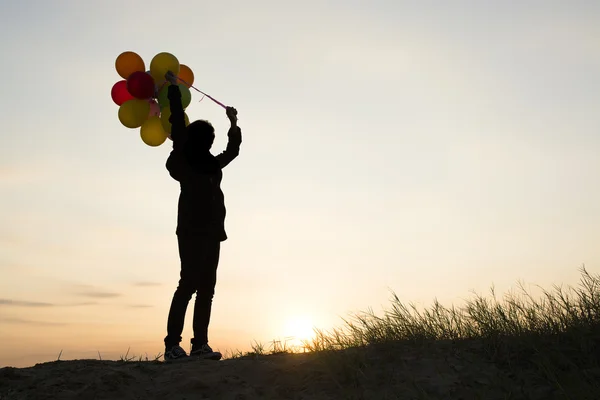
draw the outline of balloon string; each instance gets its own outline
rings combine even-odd
[[[156,91],[156,97],[158,97],[158,94],[167,83],[168,82],[164,82]]]
[[[211,96],[198,89],[186,82],[182,79],[178,77],[177,78],[177,79],[186,85],[192,88],[203,95],[207,97],[217,104],[226,109],[228,107],[222,103]]]

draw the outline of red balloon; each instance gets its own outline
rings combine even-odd
[[[134,99],[134,96],[129,92],[127,88],[127,84],[126,80],[122,80],[115,83],[112,88],[111,92],[111,96],[114,102],[119,106],[126,102],[126,101]]]
[[[139,99],[148,99],[154,96],[154,81],[152,77],[144,71],[138,71],[131,74],[127,81],[127,88],[130,93],[135,97]]]

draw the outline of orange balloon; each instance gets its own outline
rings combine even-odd
[[[194,76],[193,72],[187,65],[181,64],[180,67],[180,71],[178,76],[181,80],[185,82],[185,84],[189,89],[194,82]]]
[[[116,69],[119,75],[125,79],[128,79],[131,74],[138,71],[145,71],[145,65],[143,59],[136,53],[131,51],[127,51],[120,54],[117,58],[115,64]]]

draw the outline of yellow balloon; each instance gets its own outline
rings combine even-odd
[[[168,135],[163,128],[160,118],[156,116],[154,116],[147,119],[141,127],[140,132],[140,136],[144,143],[150,146],[154,147],[159,146],[165,142]]]
[[[160,118],[164,130],[169,134],[171,133],[171,124],[169,120],[171,113],[170,107],[167,106],[162,109]],[[190,123],[188,115],[184,112],[184,116],[185,124],[187,127]]]
[[[121,123],[125,126],[129,128],[134,128],[141,127],[148,117],[150,110],[150,103],[146,100],[133,99],[127,101],[120,106],[118,113],[118,117]]]
[[[173,55],[169,53],[163,52],[156,55],[151,61],[150,68],[150,72],[156,83],[157,82],[164,81],[166,72],[170,71],[177,76],[180,71],[180,64],[177,58]]]

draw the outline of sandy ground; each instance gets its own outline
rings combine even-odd
[[[514,374],[486,361],[477,349],[458,349],[442,346],[425,347],[387,346],[380,349],[375,349],[313,354],[277,355],[218,361],[203,360],[172,364],[157,362],[128,362],[89,360],[59,361],[41,364],[28,368],[0,368],[0,400],[84,399],[89,400],[112,399],[170,399],[177,400],[208,399],[241,400],[248,399],[449,399],[555,399],[564,398],[585,399],[584,395],[566,397],[550,385],[524,371]]]
[[[215,361],[202,360],[167,364],[162,362],[128,362],[89,360],[60,361],[41,364],[28,368],[4,368],[0,370],[0,400],[51,399],[171,399],[175,400],[208,399],[240,400],[245,399],[327,399],[332,397],[318,393],[323,391],[319,384],[319,374],[310,365],[310,358],[302,355],[265,357],[261,359],[246,359]]]

